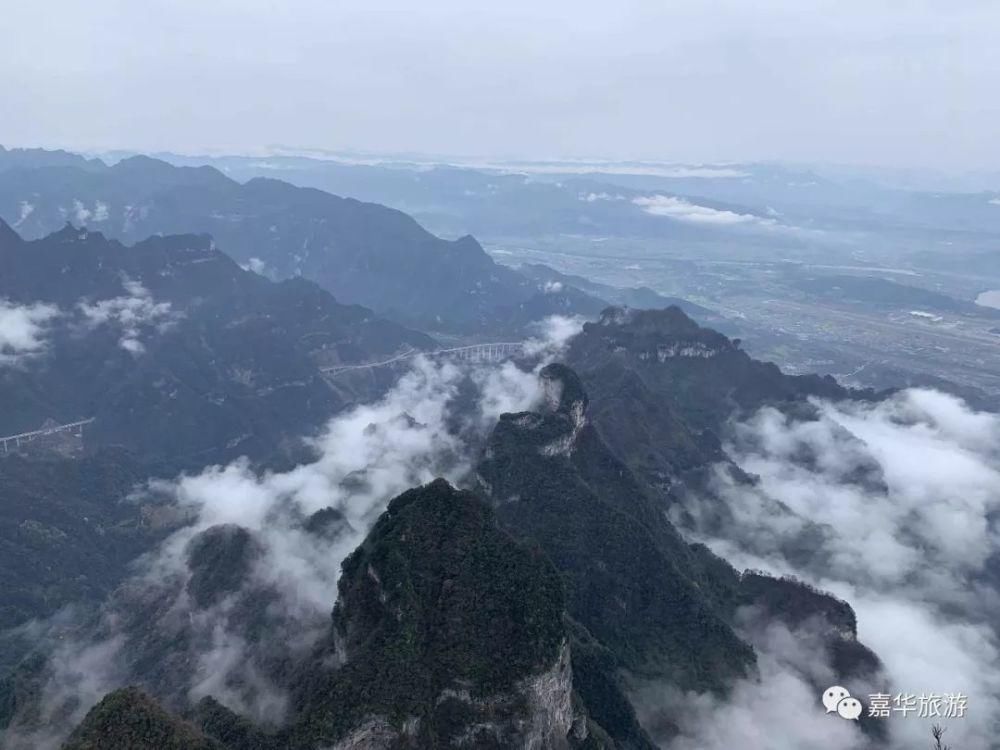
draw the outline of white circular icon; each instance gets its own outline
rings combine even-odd
[[[860,716],[862,712],[862,705],[860,701],[852,697],[845,697],[837,704],[837,712],[842,718],[850,720],[857,720]]]
[[[831,686],[822,694],[822,701],[827,713],[833,713],[838,711],[838,705],[840,701],[846,698],[850,698],[849,691],[841,686]]]

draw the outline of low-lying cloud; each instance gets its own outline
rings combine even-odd
[[[581,332],[586,319],[581,316],[569,316],[553,315],[533,324],[533,335],[524,344],[524,352],[526,356],[551,359],[562,354],[572,338]]]
[[[886,693],[962,693],[968,696],[968,716],[959,720],[889,717],[891,748],[910,748],[927,742],[932,721],[948,723],[948,739],[958,748],[992,746],[1000,716],[1000,586],[997,519],[1000,508],[1000,416],[973,411],[957,398],[930,390],[906,390],[879,404],[816,402],[816,420],[793,420],[770,408],[734,428],[728,450],[740,466],[760,479],[754,487],[733,480],[726,470],[716,474],[713,498],[688,498],[686,523],[718,553],[740,568],[757,568],[776,574],[791,574],[850,602],[858,616],[859,639],[881,656],[889,684],[874,687]],[[783,744],[781,726],[758,723],[755,730],[762,741],[743,743],[743,747],[778,749],[817,746],[789,740]],[[754,715],[751,697],[738,689],[725,712]],[[786,680],[782,673],[763,670],[763,691]],[[726,746],[708,741],[706,732],[694,727],[708,749]],[[810,709],[817,722],[825,718],[815,705]]]
[[[623,201],[627,200],[627,196],[620,194],[612,194],[605,192],[599,193],[592,192],[579,195],[579,200],[589,203],[592,203],[600,201]]]
[[[16,229],[22,225],[31,215],[35,209],[35,205],[27,201],[22,201],[19,203],[18,218],[12,226]]]
[[[135,494],[135,501],[160,503],[188,521],[155,551],[139,561],[134,575],[106,606],[100,626],[87,639],[59,643],[42,696],[42,731],[15,725],[6,738],[10,747],[52,748],[104,693],[128,683],[142,683],[150,677],[130,665],[152,641],[178,645],[156,657],[175,686],[146,684],[153,693],[188,704],[208,695],[255,721],[278,723],[285,717],[288,696],[274,678],[272,665],[289,656],[302,657],[328,629],[342,561],[356,548],[389,500],[409,488],[442,476],[459,485],[471,473],[478,445],[501,413],[531,409],[542,397],[538,372],[580,327],[578,321],[547,320],[529,345],[536,362],[529,371],[507,361],[500,367],[416,358],[412,367],[380,401],[358,406],[331,419],[322,434],[308,442],[314,457],[287,471],[261,471],[244,460],[167,480],[153,480]],[[205,604],[192,591],[191,549],[201,535],[215,532],[224,537],[247,532],[252,540],[252,566],[236,588]],[[263,602],[256,616],[265,618],[268,625],[255,635],[248,633],[246,606]],[[139,642],[130,641],[130,622],[141,631]]]
[[[78,306],[88,326],[94,328],[105,325],[117,326],[121,331],[119,345],[124,349],[134,354],[141,354],[145,349],[141,337],[144,330],[164,331],[177,322],[181,314],[173,310],[170,302],[159,302],[155,300],[149,290],[138,281],[125,277],[122,282],[125,295],[98,301],[94,303],[80,302]]]
[[[774,623],[752,640],[758,655],[758,677],[737,681],[727,698],[708,693],[684,693],[672,687],[654,684],[641,689],[633,695],[639,717],[660,745],[671,750],[732,750],[737,747],[758,750],[860,750],[868,745],[866,739],[850,722],[825,714],[818,704],[819,695],[813,685],[817,683],[826,686],[835,684],[833,673],[822,657],[823,646],[819,638],[811,638],[801,632],[791,632],[783,625]]]
[[[650,215],[665,217],[688,223],[719,226],[752,225],[767,227],[775,226],[777,222],[771,218],[766,218],[751,214],[739,213],[727,210],[717,209],[693,203],[684,199],[666,195],[638,196],[632,202]]]
[[[81,201],[77,199],[74,200],[71,214],[76,224],[83,225],[90,223],[98,223],[106,221],[109,217],[109,208],[107,204],[99,200],[95,200],[92,209]]]
[[[246,264],[241,264],[242,269],[267,277],[271,277],[272,275],[266,263],[261,259],[257,257],[250,257]]]
[[[18,305],[0,297],[0,366],[16,364],[27,358],[40,354],[45,350],[48,324],[59,315],[59,309],[53,305],[41,303],[26,305]]]

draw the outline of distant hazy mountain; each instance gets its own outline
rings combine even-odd
[[[724,237],[744,237],[771,220],[759,199],[739,200],[715,197],[697,191],[712,181],[702,179],[675,186],[664,180],[633,184],[631,176],[580,172],[560,173],[521,171],[518,166],[478,168],[440,164],[356,164],[289,157],[264,158],[222,157],[218,159],[164,156],[169,161],[188,166],[212,164],[240,181],[265,176],[380,203],[405,211],[436,231],[451,234],[473,233],[483,237],[540,237],[549,235],[624,236],[656,237],[695,241]],[[662,194],[681,198],[673,215],[651,211],[636,201]],[[700,206],[707,215],[690,220],[689,211]],[[781,235],[767,238],[780,247],[789,240]]]
[[[979,305],[928,289],[900,283],[887,279],[834,274],[801,278],[795,282],[795,286],[813,297],[838,301],[859,302],[867,307],[900,311],[911,311],[966,315],[982,317],[1000,318],[1000,310]]]
[[[80,155],[61,150],[47,150],[38,148],[26,149],[6,149],[0,145],[0,171],[19,168],[56,167],[78,167],[88,169],[102,169],[107,166],[99,159],[88,159]]]
[[[696,318],[703,323],[708,323],[721,329],[732,326],[732,322],[710,309],[686,300],[662,295],[647,287],[619,288],[595,282],[578,275],[561,273],[545,264],[525,264],[517,268],[520,272],[544,284],[552,285],[557,284],[570,285],[619,306],[640,309],[660,309],[676,305],[688,315]]]
[[[132,157],[109,167],[50,154],[22,154],[16,160],[7,153],[7,160],[15,165],[0,171],[0,216],[26,237],[41,237],[69,221],[131,243],[155,234],[208,233],[238,261],[276,279],[300,276],[317,282],[343,302],[363,304],[391,318],[428,329],[470,333],[518,329],[532,320],[557,312],[594,313],[602,304],[577,290],[549,291],[513,270],[495,263],[470,235],[451,242],[433,236],[407,215],[386,207],[298,187],[277,180],[258,178],[241,185],[211,167],[181,168],[147,157]]]
[[[189,157],[166,154],[162,158],[181,165],[214,165],[239,181],[264,175],[400,208],[438,231],[474,232],[479,236],[536,236],[558,232],[619,236],[658,236],[694,241],[707,238],[742,237],[772,220],[808,228],[900,229],[942,229],[983,232],[1000,232],[1000,182],[996,175],[975,175],[966,180],[894,180],[878,170],[772,163],[741,163],[701,165],[530,162],[481,164],[422,162],[387,157],[353,161],[346,155],[324,159],[295,156],[243,157]],[[696,217],[650,215],[631,202],[636,198],[660,194],[717,211],[730,211],[729,217],[707,211]],[[796,240],[779,234],[768,239],[773,248],[781,247]]]

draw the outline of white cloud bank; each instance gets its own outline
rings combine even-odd
[[[266,276],[270,275],[267,265],[262,259],[255,257],[251,257],[246,264],[241,264],[241,268],[247,271],[250,271],[259,275]]]
[[[816,657],[823,647],[819,644],[801,643],[801,635],[776,624],[763,635],[764,645],[757,644],[760,680],[742,680],[736,684],[727,699],[711,694],[681,693],[675,689],[651,686],[639,691],[634,697],[639,715],[662,747],[672,750],[859,750],[867,747],[865,739],[850,722],[824,714],[821,706],[817,708],[819,697],[802,672],[820,662]],[[671,737],[657,736],[657,712],[665,712],[674,719],[677,735]],[[825,665],[819,664],[821,672],[829,672]],[[820,684],[831,685],[832,676]],[[807,651],[809,645],[815,645],[816,651]],[[806,672],[809,677],[822,677]]]
[[[48,323],[59,315],[59,309],[54,305],[39,303],[28,305],[16,305],[7,300],[0,298],[0,366],[16,364],[29,357],[41,354],[44,350]]]
[[[636,197],[632,202],[650,215],[665,217],[689,223],[720,226],[741,225],[774,226],[778,223],[774,219],[761,217],[753,214],[743,214],[699,205],[677,197],[662,195]]]
[[[580,194],[577,198],[581,201],[589,203],[593,203],[599,201],[623,201],[627,200],[626,196],[619,194],[612,194],[605,192],[598,193],[590,192],[591,193]]]
[[[586,321],[583,316],[569,316],[553,315],[533,324],[534,335],[524,343],[524,352],[527,357],[540,357],[548,361],[563,354],[571,339],[581,332]]]
[[[16,229],[21,226],[31,215],[35,209],[35,205],[27,201],[20,201],[19,206],[18,218],[12,226]]]
[[[1000,512],[1000,415],[973,412],[959,399],[929,390],[907,390],[879,404],[819,403],[817,421],[795,421],[769,408],[735,428],[728,451],[743,468],[759,477],[758,486],[738,485],[720,470],[715,483],[716,499],[690,498],[685,502],[696,531],[717,552],[740,568],[760,568],[776,574],[792,574],[848,601],[858,614],[859,638],[882,658],[890,684],[875,687],[888,693],[964,693],[970,702],[967,718],[949,721],[947,738],[956,748],[991,747],[1000,715],[1000,578],[996,563],[1000,548],[996,518]],[[740,687],[721,715],[741,717],[753,725],[744,736],[761,738],[741,744],[747,750],[816,747],[791,735],[782,743],[783,723],[764,711],[757,721],[753,700],[788,680],[786,672],[763,672],[763,685]],[[892,749],[927,745],[932,719],[889,718]],[[710,725],[694,724],[690,736],[697,746],[711,749],[728,747]],[[810,719],[788,716],[789,728],[808,719],[829,726],[813,698]],[[766,663],[780,650],[763,654]]]
[[[99,301],[95,303],[80,302],[78,306],[89,327],[94,328],[103,325],[113,325],[119,327],[121,332],[119,343],[122,348],[134,354],[140,354],[146,349],[140,338],[144,329],[152,328],[160,332],[166,330],[180,318],[180,314],[174,311],[169,302],[157,302],[148,290],[140,282],[126,278],[122,282],[126,295]]]
[[[93,208],[88,207],[81,201],[76,198],[73,202],[72,215],[78,225],[85,225],[89,223],[98,223],[106,221],[109,217],[109,208],[107,204],[99,200],[95,200]]]
[[[749,172],[736,168],[713,166],[678,166],[661,171],[662,176],[677,178],[722,179],[746,178],[752,176]]]

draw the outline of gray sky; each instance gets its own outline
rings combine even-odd
[[[250,151],[273,143],[318,148],[521,157],[594,157],[705,161],[773,159],[955,168],[1000,168],[1000,1],[970,0],[512,0],[488,4],[471,0],[51,0],[6,3],[0,21],[0,144],[108,149]]]

